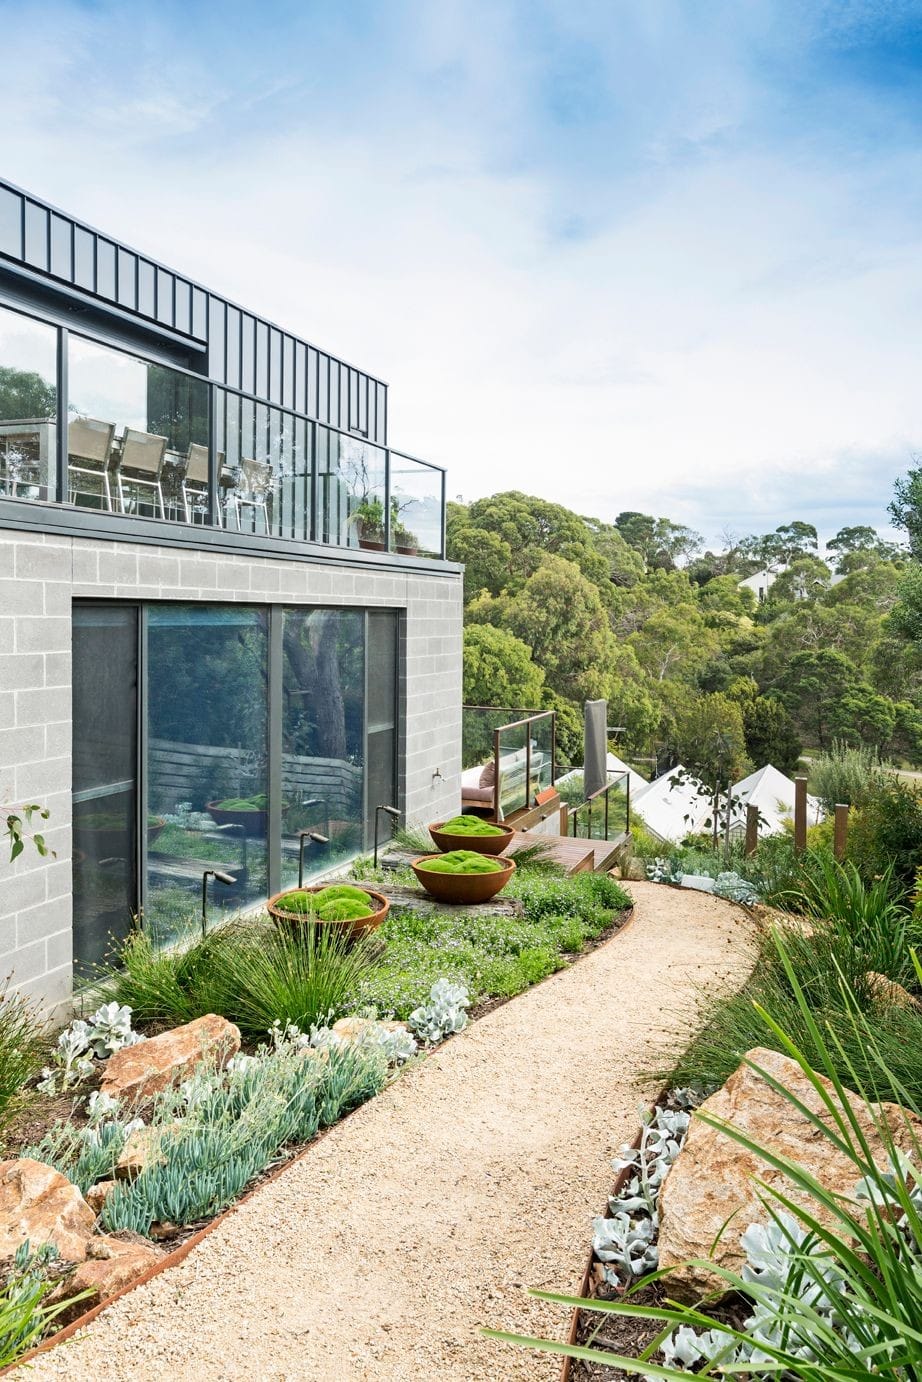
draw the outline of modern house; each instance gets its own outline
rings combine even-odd
[[[370,844],[378,806],[395,806],[408,818],[434,819],[457,808],[460,767],[462,604],[460,569],[444,560],[445,475],[389,444],[387,387],[381,381],[11,185],[0,182],[0,805],[42,804],[52,858],[29,849],[11,866],[0,852],[0,974],[50,1008],[70,1002],[76,981],[138,922],[165,944],[201,906],[203,884],[211,913],[247,908],[297,879],[301,854],[307,874],[325,871]]]

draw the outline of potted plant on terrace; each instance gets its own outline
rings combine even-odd
[[[399,554],[414,555],[418,553],[419,547],[418,536],[405,526],[400,519],[395,500],[392,505],[391,533],[392,543]]]
[[[350,516],[350,522],[354,523],[357,531],[359,547],[366,550],[385,550],[384,509],[381,500],[365,498],[361,501]]]

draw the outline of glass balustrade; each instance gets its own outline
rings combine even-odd
[[[231,532],[401,555],[443,557],[444,473],[436,467],[291,409],[274,405],[201,376],[59,328],[12,309],[0,308],[0,498],[55,500],[104,513],[192,525],[219,525]],[[58,398],[58,379],[67,379],[66,398]]]

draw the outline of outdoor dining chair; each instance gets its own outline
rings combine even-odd
[[[241,517],[241,510],[247,508],[253,511],[255,532],[255,516],[258,511],[262,513],[266,533],[270,533],[270,520],[269,507],[274,481],[274,473],[271,465],[251,458],[241,458],[237,486],[228,498],[228,505],[233,507],[238,531],[242,530]]]
[[[193,523],[198,514],[204,522],[209,512],[209,466],[208,445],[190,442],[185,462],[181,487],[186,523]],[[220,485],[226,489],[230,482],[224,471],[225,452],[217,453],[217,468]]]
[[[77,503],[79,494],[101,499],[108,510],[113,510],[109,473],[115,429],[115,424],[85,417],[77,417],[70,422],[68,428],[68,497],[70,503]],[[99,490],[82,488],[72,477],[90,478],[100,483]]]
[[[166,437],[126,427],[122,438],[117,475],[117,484],[120,512],[129,513],[125,491],[127,485],[136,490],[150,489],[156,501],[161,519],[166,517],[162,483],[162,470],[167,441]]]

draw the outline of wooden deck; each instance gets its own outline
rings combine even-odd
[[[622,835],[606,841],[574,838],[570,836],[558,836],[517,831],[513,842],[506,851],[507,855],[514,856],[519,849],[539,844],[544,847],[551,858],[565,869],[568,876],[582,872],[593,871],[604,872],[611,868],[616,860],[618,852],[626,837]]]

